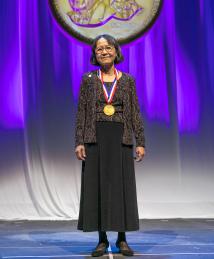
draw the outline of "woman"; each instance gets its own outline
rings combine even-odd
[[[136,143],[136,161],[141,161],[145,153],[144,149],[145,145],[144,130],[137,97],[134,78],[130,74],[119,71],[115,68],[115,64],[120,63],[123,59],[120,47],[115,39],[112,36],[104,34],[97,37],[93,42],[92,49],[91,64],[99,66],[99,69],[90,72],[83,75],[81,84],[76,122],[75,143],[75,152],[78,159],[82,161],[81,189],[80,206],[78,224],[78,229],[85,231],[99,231],[99,241],[96,247],[92,253],[92,256],[100,256],[104,254],[109,245],[107,237],[106,231],[117,231],[118,233],[116,244],[122,254],[129,256],[133,255],[133,251],[127,244],[125,233],[127,231],[134,231],[139,229],[139,223],[137,203],[133,153],[132,131],[134,132]]]

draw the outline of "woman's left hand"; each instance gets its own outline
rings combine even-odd
[[[136,161],[139,162],[142,160],[145,154],[145,148],[143,147],[138,146],[140,147],[136,147]]]

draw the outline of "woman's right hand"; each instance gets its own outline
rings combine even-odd
[[[86,154],[85,150],[85,146],[83,145],[78,145],[75,150],[76,155],[79,160],[85,160]]]

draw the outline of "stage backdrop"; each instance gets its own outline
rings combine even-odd
[[[74,129],[80,80],[83,73],[95,68],[90,65],[90,48],[66,35],[58,26],[52,17],[46,1],[30,0],[0,0],[0,219],[77,219],[79,207],[81,162],[76,159],[74,151]],[[146,155],[143,162],[135,164],[138,201],[140,218],[203,217],[214,217],[214,104],[214,0],[165,0],[161,14],[152,29],[137,42],[122,48],[125,60],[118,68],[133,75],[136,79],[139,100],[145,127],[146,143]]]

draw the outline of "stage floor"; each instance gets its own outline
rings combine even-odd
[[[76,221],[9,221],[0,221],[0,258],[52,258],[56,259],[71,258],[89,258],[92,250],[97,244],[98,237],[97,232],[84,232],[76,230]],[[140,231],[134,232],[127,232],[127,240],[131,248],[135,251],[135,255],[131,258],[160,259],[214,259],[214,219],[176,219],[162,220],[153,219],[149,220],[140,220]],[[108,238],[110,243],[109,252],[102,258],[123,258],[115,246],[117,232],[107,232]]]

